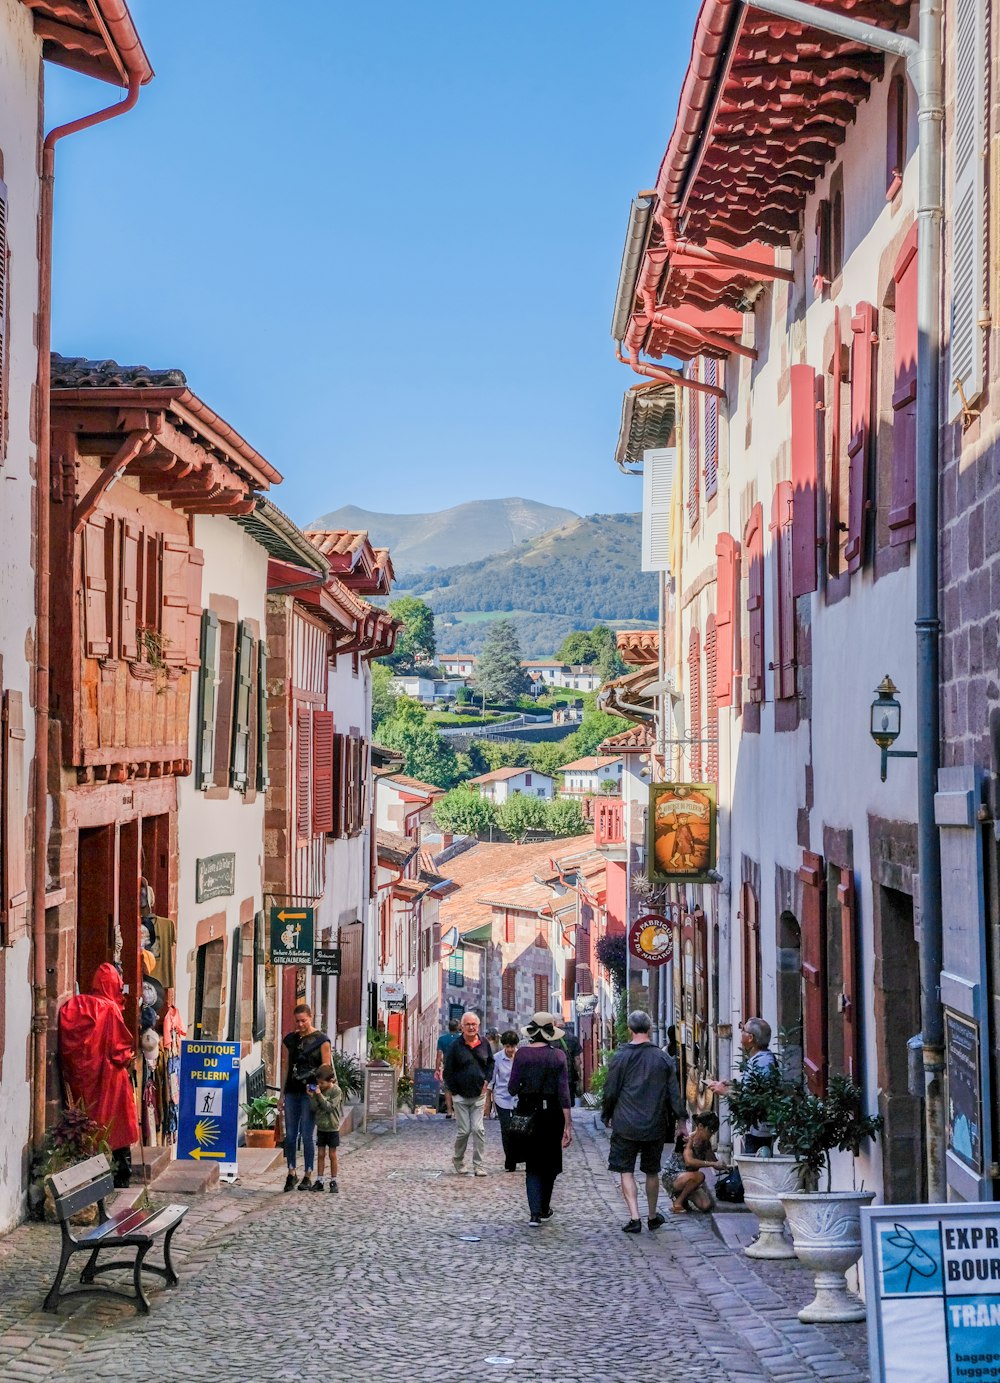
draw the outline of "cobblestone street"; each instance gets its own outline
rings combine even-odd
[[[732,1248],[701,1216],[673,1217],[659,1232],[630,1239],[620,1233],[624,1207],[605,1166],[606,1142],[589,1113],[577,1110],[575,1141],[556,1190],[554,1219],[539,1230],[528,1229],[522,1176],[502,1173],[497,1125],[489,1126],[488,1179],[449,1175],[452,1125],[439,1118],[401,1119],[398,1132],[345,1139],[340,1195],[281,1194],[282,1171],[195,1200],[174,1247],[182,1284],[171,1292],[151,1282],[152,1315],[138,1318],[124,1302],[87,1300],[54,1318],[38,1310],[57,1263],[57,1232],[49,1226],[25,1225],[0,1241],[0,1375],[11,1383],[50,1379],[128,1380],[132,1383],[164,1383],[168,1380],[335,1380],[339,1383],[428,1382],[468,1376],[510,1383],[549,1378],[564,1383],[638,1383],[687,1375],[715,1383],[829,1379],[858,1383],[867,1377],[864,1327],[809,1328],[796,1321],[795,1309],[809,1298],[809,1277],[795,1264],[756,1264]]]

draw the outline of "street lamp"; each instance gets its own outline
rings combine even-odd
[[[887,673],[876,689],[876,698],[871,705],[870,718],[870,735],[881,751],[881,780],[886,782],[888,757],[917,757],[916,751],[897,751],[891,748],[901,731],[901,706],[895,694],[898,690]]]

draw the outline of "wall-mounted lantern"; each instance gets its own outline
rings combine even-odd
[[[899,736],[901,728],[901,706],[896,696],[898,690],[888,673],[876,689],[876,700],[871,704],[870,721],[870,735],[881,751],[881,780],[886,782],[888,757],[900,757],[917,758],[917,751],[896,751],[891,747]]]

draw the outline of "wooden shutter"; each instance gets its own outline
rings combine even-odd
[[[2,875],[3,944],[8,944],[17,937],[26,923],[27,897],[25,830],[28,806],[25,795],[25,732],[23,716],[23,693],[9,689],[2,696],[2,799],[0,817],[2,828],[2,854],[0,858]]]
[[[120,657],[127,661],[136,661],[139,655],[138,638],[139,566],[139,553],[142,534],[140,528],[124,520],[121,526],[120,579],[119,594],[119,641]]]
[[[841,331],[840,310],[834,312],[834,338],[828,406],[830,418],[830,446],[829,481],[827,489],[828,523],[828,548],[827,553],[828,571],[831,576],[840,576],[843,536],[847,530],[845,506],[843,495],[843,473],[846,467],[842,451],[842,400],[845,377],[844,352]]]
[[[717,665],[716,676],[716,705],[729,706],[733,704],[733,688],[735,629],[734,618],[736,599],[736,560],[737,542],[731,535],[724,533],[718,537],[716,545],[717,565],[716,652]]]
[[[5,456],[8,432],[7,426],[9,377],[8,358],[8,255],[7,240],[8,194],[6,184],[0,179],[0,461]]]
[[[361,1024],[362,1008],[363,925],[359,922],[338,929],[338,940],[341,951],[341,972],[337,989],[337,1030],[339,1034]]]
[[[253,1041],[262,1040],[266,1033],[267,1007],[266,1002],[266,976],[265,967],[267,956],[265,945],[265,915],[262,910],[255,914],[253,922],[254,932],[254,957],[253,1012],[251,1036]]]
[[[802,863],[797,876],[802,885],[801,956],[803,994],[803,1059],[807,1083],[812,1094],[825,1094],[827,1068],[825,875],[822,857],[804,850]]]
[[[346,737],[341,734],[335,734],[333,748],[333,817],[332,834],[341,839],[346,833],[347,807],[346,803],[347,759],[345,749]]]
[[[851,374],[851,427],[848,447],[849,473],[848,537],[845,558],[848,571],[855,572],[862,568],[870,519],[871,461],[873,430],[872,424],[876,382],[874,377],[877,339],[877,311],[871,303],[861,303],[852,319]]]
[[[704,476],[706,501],[717,493],[718,481],[718,462],[719,446],[718,425],[719,401],[716,396],[706,396],[704,405],[705,411]],[[705,382],[718,387],[719,379],[719,361],[712,356],[705,359]]]
[[[698,523],[700,507],[699,484],[700,473],[699,454],[699,419],[700,395],[696,390],[680,390],[687,411],[688,423],[687,433],[688,455],[688,484],[687,507],[689,526],[693,529]],[[699,379],[698,360],[692,360],[688,370],[688,377],[693,380]]]
[[[986,206],[984,168],[986,137],[986,0],[956,0],[953,9],[953,33],[950,46],[955,55],[954,99],[952,117],[950,222],[952,233],[951,257],[951,322],[947,373],[948,421],[953,421],[962,412],[962,393],[969,404],[983,391],[985,275]]]
[[[689,638],[688,662],[690,719],[689,728],[690,751],[689,760],[691,782],[700,782],[702,773],[702,758],[701,675],[701,659],[699,631],[692,628]]]
[[[334,819],[333,800],[334,718],[332,712],[314,709],[312,719],[312,834],[323,835],[332,832]]]
[[[817,386],[816,371],[807,365],[795,365],[790,368],[791,401],[793,510],[792,515],[792,594],[797,597],[817,590],[817,510],[819,467],[819,422],[823,414],[817,405]]]
[[[793,698],[796,692],[795,621],[795,600],[793,590],[793,539],[792,535],[793,513],[793,489],[790,482],[784,481],[778,484],[773,497],[771,525],[774,604],[773,624],[774,636],[774,699]]]
[[[502,1007],[508,1011],[516,1010],[516,968],[508,965],[502,972]]]
[[[253,657],[255,640],[248,624],[244,621],[239,624],[236,655],[233,726],[229,781],[230,786],[244,792],[249,782],[249,752],[251,699],[254,695],[253,676]]]
[[[198,697],[198,733],[196,749],[196,781],[199,789],[210,788],[214,782],[215,736],[217,691],[219,676],[220,636],[218,615],[213,611],[205,610],[202,615],[200,648],[201,662]]]
[[[298,844],[306,844],[311,837],[312,818],[311,797],[312,745],[311,734],[311,712],[308,706],[300,706],[296,708],[295,726],[296,730],[295,749],[295,791],[296,835]]]
[[[190,670],[200,667],[200,618],[202,611],[202,582],[204,562],[204,555],[198,548],[190,547],[187,553],[187,609],[186,630],[187,634],[186,665]]]
[[[815,254],[813,280],[816,295],[822,294],[829,285],[832,277],[831,269],[832,261],[831,205],[829,199],[822,199],[818,205],[814,224],[815,238]]]
[[[759,1015],[761,1008],[761,959],[759,905],[757,897],[750,883],[744,882],[741,889],[741,911],[743,1011],[745,1017]]]
[[[508,911],[504,915],[504,940],[508,943],[514,943],[516,940],[516,923],[514,915]]]
[[[747,679],[748,698],[750,702],[762,703],[765,699],[764,672],[764,569],[762,507],[760,503],[754,506],[746,528],[744,540],[748,565],[748,597],[747,602],[749,646],[749,665]]]
[[[836,997],[840,1018],[841,1031],[839,1037],[838,1066],[841,1072],[860,1082],[860,1011],[861,995],[858,968],[858,941],[856,933],[856,906],[853,870],[845,867],[835,869],[840,932],[839,947],[841,971],[841,991]]]
[[[187,544],[165,537],[161,544],[161,607],[160,632],[162,639],[164,662],[174,666],[185,666],[188,658],[188,629],[189,586],[188,567],[190,549]]]
[[[268,650],[265,641],[260,641],[258,651],[257,688],[258,707],[257,724],[258,740],[256,788],[260,791],[266,791],[270,784],[268,764],[269,732],[267,685],[267,666]]]
[[[917,228],[914,224],[904,243],[894,269],[895,297],[894,380],[893,397],[891,503],[888,522],[891,546],[902,545],[914,540],[916,535],[916,370],[918,337],[917,320]]]
[[[84,624],[85,654],[89,657],[109,657],[111,652],[111,590],[113,583],[110,579],[109,567],[113,549],[113,529],[106,515],[94,514],[84,525],[83,538],[84,584],[85,591]]]
[[[242,947],[242,929],[237,927],[231,938],[231,965],[229,995],[229,1007],[227,1017],[227,1040],[232,1041],[240,1041],[241,977]]]
[[[715,616],[709,616],[706,624],[705,645],[706,689],[706,777],[709,782],[718,783],[719,748],[718,744],[719,722],[718,718],[717,663],[717,622]]]
[[[534,978],[534,999],[536,1012],[544,1012],[549,1010],[550,996],[550,980],[547,975],[535,973]]]
[[[641,553],[642,557],[641,566],[643,571],[669,571],[671,560],[671,526],[676,453],[675,448],[656,448],[643,451],[643,491]]]

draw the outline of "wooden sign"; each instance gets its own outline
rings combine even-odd
[[[396,1130],[396,1069],[390,1063],[373,1063],[366,1066],[365,1075],[364,1131],[367,1131],[369,1120],[392,1119],[394,1134]]]
[[[196,860],[196,902],[200,903],[218,897],[233,896],[235,891],[236,857],[235,853],[222,853]]]

